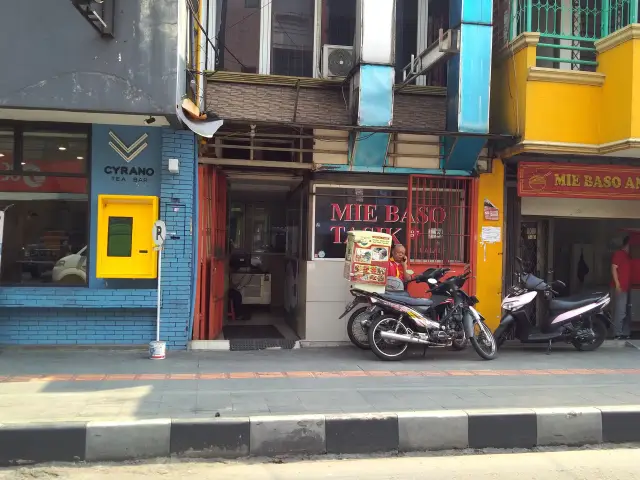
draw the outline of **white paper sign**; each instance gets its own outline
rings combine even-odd
[[[481,241],[485,243],[499,243],[501,240],[501,227],[483,226],[481,232]]]

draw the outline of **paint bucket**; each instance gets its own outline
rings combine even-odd
[[[165,359],[166,355],[166,342],[160,341],[152,341],[149,345],[149,351],[150,359]]]

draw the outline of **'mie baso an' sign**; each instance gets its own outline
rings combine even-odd
[[[353,230],[360,230],[382,232],[392,235],[394,243],[403,243],[405,236],[400,234],[406,227],[408,211],[395,205],[357,204],[347,204],[331,203],[331,215],[329,229],[333,237],[333,243],[344,243],[347,239],[347,232]],[[440,207],[417,206],[415,214],[411,219],[411,223],[419,228],[411,231],[412,238],[423,229],[418,227],[426,224],[435,225],[441,225],[446,219],[446,210]]]
[[[622,199],[640,199],[640,168],[623,166],[612,167],[605,165],[551,164],[547,163],[521,162],[518,167],[518,192],[520,196],[527,197],[585,198]]]

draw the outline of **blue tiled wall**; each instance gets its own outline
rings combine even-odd
[[[143,345],[154,339],[156,314],[155,308],[157,300],[156,290],[147,288],[117,288],[105,289],[103,285],[95,284],[89,288],[65,287],[43,288],[0,287],[0,344],[41,345]],[[192,219],[194,209],[195,163],[195,138],[191,132],[162,129],[161,142],[161,146],[155,145],[162,158],[160,217],[166,221],[168,233],[163,263],[161,339],[167,341],[170,349],[186,349],[192,313],[194,225]],[[180,162],[180,174],[172,175],[165,169],[169,158],[178,158]],[[92,180],[92,191],[96,192]]]

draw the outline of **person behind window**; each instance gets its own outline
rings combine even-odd
[[[392,256],[389,262],[387,272],[387,276],[399,278],[401,281],[406,282],[412,279],[411,273],[408,269],[408,261],[405,247],[401,244],[397,244],[392,247]]]
[[[611,269],[612,277],[612,287],[615,287],[614,298],[614,334],[616,339],[628,339],[630,336],[630,320],[626,317],[629,292],[631,285],[631,258],[629,253],[630,249],[630,237],[626,236],[623,241],[622,247],[613,254]]]

